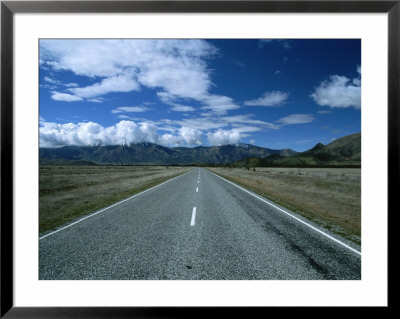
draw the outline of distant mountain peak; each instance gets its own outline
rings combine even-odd
[[[136,145],[147,146],[151,146],[156,144],[153,143],[144,141],[144,142],[133,143],[130,145]]]
[[[322,149],[324,146],[325,145],[321,143],[317,143],[311,150],[312,151],[314,151]]]
[[[242,148],[247,149],[249,148],[249,144],[247,144],[240,142],[238,142],[234,144],[234,146]]]

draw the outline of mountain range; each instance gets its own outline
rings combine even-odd
[[[171,148],[147,142],[127,145],[95,146],[67,146],[56,148],[39,148],[39,155],[40,165],[93,165],[97,164],[128,165],[205,165],[209,164],[236,167],[262,166],[293,167],[361,167],[361,133],[356,133],[339,138],[326,145],[319,143],[312,148],[304,152],[297,152],[290,149],[277,150],[255,146],[250,144],[240,143],[229,145],[207,147],[201,146],[192,148],[184,147]]]
[[[290,149],[276,150],[241,143],[230,145],[208,147],[200,146],[192,148],[184,147],[179,147],[171,148],[151,143],[146,142],[137,144],[123,145],[99,146],[67,146],[56,148],[39,148],[39,155],[40,165],[51,164],[57,165],[90,164],[138,165],[166,165],[219,164],[228,163],[250,157],[265,157],[273,154],[277,154],[284,157],[296,154],[296,152]]]

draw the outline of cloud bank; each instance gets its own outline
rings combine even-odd
[[[136,123],[132,121],[123,120],[112,126],[105,127],[93,122],[72,123],[62,124],[41,121],[40,132],[40,147],[58,147],[67,145],[86,146],[113,145],[118,145],[145,142],[149,142],[166,146],[173,145],[201,145],[201,141],[202,131],[186,127],[182,127],[173,134],[169,133],[160,135],[157,130],[157,126],[150,122],[144,122]]]

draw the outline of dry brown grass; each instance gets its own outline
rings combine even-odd
[[[39,169],[39,231],[42,232],[49,230],[89,213],[100,209],[137,193],[190,170],[188,167],[143,166],[41,166]]]
[[[212,171],[265,197],[285,207],[358,244],[361,244],[361,169],[355,168],[257,168],[256,171],[238,168],[208,168]]]

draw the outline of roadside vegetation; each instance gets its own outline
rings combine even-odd
[[[189,171],[192,167],[166,166],[46,166],[39,166],[39,232],[42,233],[74,220],[85,215],[110,205],[174,177]]]
[[[301,215],[333,232],[341,235],[357,244],[361,244],[361,168],[271,168],[255,167],[251,169],[241,168],[228,168],[215,167],[207,169],[229,180],[245,187]]]

